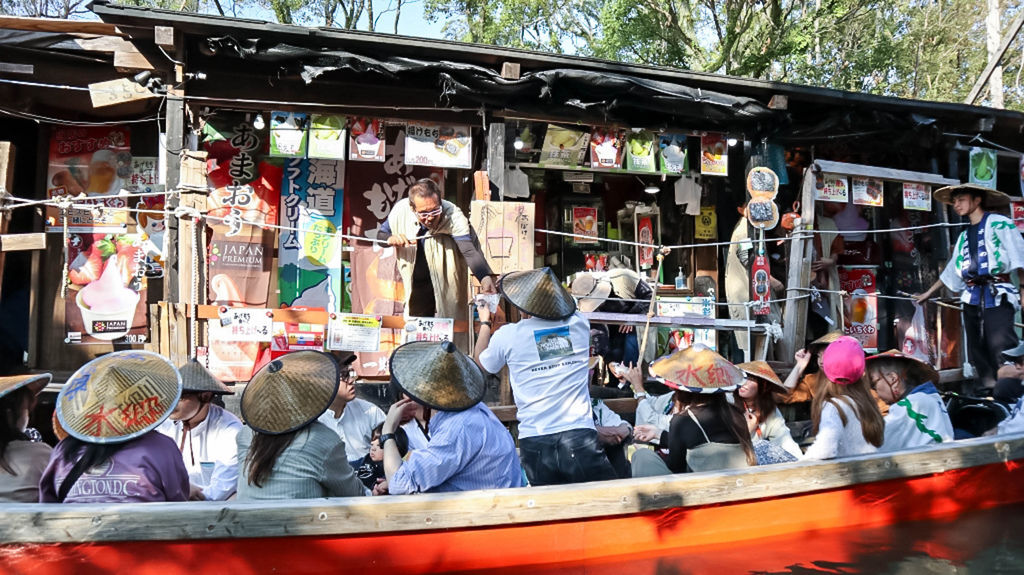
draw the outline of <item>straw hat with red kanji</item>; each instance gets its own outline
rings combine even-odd
[[[719,393],[732,391],[741,386],[745,378],[742,371],[719,354],[705,346],[697,344],[655,360],[650,366],[650,372],[653,378],[673,389],[694,393]]]

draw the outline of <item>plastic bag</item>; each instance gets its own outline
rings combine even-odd
[[[907,355],[930,364],[930,358],[931,352],[928,333],[925,318],[924,309],[920,304],[914,303],[915,311],[909,328],[905,333],[902,348],[903,353]]]

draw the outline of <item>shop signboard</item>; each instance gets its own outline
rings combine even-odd
[[[144,255],[138,235],[112,233],[108,230],[98,229],[94,232],[69,232],[67,247],[69,265],[68,288],[64,303],[65,310],[66,344],[93,344],[102,343],[135,344],[145,343],[147,339],[147,315]]]
[[[128,128],[117,126],[96,127],[58,127],[53,130],[50,142],[47,178],[47,197],[70,196],[79,204],[96,204],[100,209],[68,209],[68,225],[72,228],[117,228],[120,232],[128,231],[129,215],[123,208],[130,207],[128,198],[106,196],[127,196],[126,188],[132,173],[132,159],[130,149],[130,132]],[[47,232],[63,232],[63,222],[59,207],[46,207]]]
[[[877,267],[839,267],[840,289],[850,294],[843,302],[845,318],[843,329],[844,333],[857,339],[867,353],[876,353],[878,347],[877,296]]]
[[[469,126],[459,125],[445,125],[410,122],[406,126],[405,161],[406,165],[445,168],[459,168],[468,169],[472,167],[471,132]]]
[[[218,319],[210,321],[208,325],[211,340],[230,342],[234,341],[243,342],[271,342],[273,327],[272,311],[267,308],[233,308],[223,307],[218,310]]]
[[[628,136],[626,142],[626,167],[628,170],[648,172],[655,172],[657,169],[655,157],[655,136],[652,132],[645,130],[631,131]]]
[[[969,172],[969,182],[992,189],[996,189],[997,173],[997,154],[995,150],[977,147],[972,147],[969,153],[969,159],[970,163]]]
[[[536,204],[529,202],[496,202],[477,200],[471,202],[470,221],[479,238],[483,253],[493,273],[498,274],[533,269],[534,259],[534,220]]]
[[[582,207],[578,206],[572,208],[573,226],[573,234],[575,235],[572,239],[575,245],[599,244],[598,235],[598,209],[595,207]]]
[[[417,317],[409,317],[406,321],[405,327],[403,331],[403,343],[407,343],[415,341],[428,341],[432,342],[451,341],[454,334],[454,320],[449,318]]]
[[[293,112],[274,111],[270,115],[270,142],[269,155],[275,157],[301,158],[306,156],[308,141],[308,134],[309,118],[306,114]]]
[[[548,124],[542,145],[539,163],[545,166],[579,166],[582,162],[584,154],[588,149],[590,133],[561,127],[556,125]]]
[[[347,117],[339,115],[331,115],[311,114],[310,123],[308,151],[308,157],[312,159],[344,160],[347,140],[346,131]]]
[[[816,189],[816,200],[841,203],[849,203],[849,191],[846,177],[840,175],[827,173],[822,175],[822,187]]]
[[[1023,233],[1024,233],[1024,202],[1011,202],[1011,216],[1016,225],[1017,229]]]
[[[343,189],[345,163],[341,161],[324,160],[289,159],[285,165],[280,208],[280,219],[278,284],[280,304],[284,306],[303,306],[323,308],[329,312],[339,312],[343,299],[343,272],[341,264],[341,240],[335,235],[342,225]]]
[[[696,217],[694,237],[698,240],[714,240],[717,236],[717,214],[714,206],[702,206],[700,209],[700,215]]]
[[[931,201],[930,186],[918,183],[905,183],[903,185],[903,207],[908,210],[931,211]]]
[[[625,149],[626,137],[625,130],[616,128],[594,127],[591,134],[590,143],[590,164],[592,168],[611,169],[617,169],[622,168]]]
[[[352,117],[349,124],[349,153],[348,157],[349,161],[370,162],[385,162],[385,144],[384,121],[378,118],[358,117]]]
[[[380,347],[382,316],[355,314],[332,314],[328,326],[327,348],[331,350],[338,350],[356,352],[377,352]]]
[[[680,134],[663,134],[659,136],[658,151],[660,171],[667,174],[684,174],[689,172],[689,163],[687,143],[687,136]]]
[[[877,207],[882,207],[884,202],[883,185],[883,181],[875,178],[863,178],[851,177],[852,195],[853,204]]]
[[[712,133],[701,136],[701,174],[705,175],[728,176],[728,143],[725,134]]]

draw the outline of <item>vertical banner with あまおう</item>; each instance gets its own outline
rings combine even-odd
[[[78,228],[107,227],[116,228],[123,232],[128,231],[129,215],[125,208],[129,207],[129,200],[122,197],[132,170],[132,159],[130,149],[130,132],[128,128],[116,126],[96,127],[58,127],[53,130],[50,143],[47,178],[47,198],[64,196],[73,197],[76,204],[97,204],[99,209],[70,209],[67,214],[69,227]],[[63,231],[63,221],[60,208],[48,207],[46,211],[47,232]]]
[[[598,217],[598,211],[596,207],[572,207],[573,227],[573,243],[576,245],[583,245],[598,244],[598,228],[599,224]]]
[[[437,125],[411,122],[406,125],[405,165],[450,168],[461,168],[468,169],[472,167],[471,127],[462,125]]]
[[[341,242],[336,233],[342,225],[343,188],[345,165],[343,161],[292,159],[285,164],[280,209],[279,264],[278,273],[281,306],[305,306],[325,309],[329,312],[341,311],[343,283],[341,260]]]
[[[147,340],[146,281],[143,263],[144,255],[137,235],[110,233],[98,227],[92,232],[73,232],[68,235],[69,283],[65,304],[66,343],[77,344],[117,343],[140,344]]]
[[[728,142],[725,134],[711,133],[701,137],[701,174],[705,175],[728,176]]]
[[[877,352],[878,344],[877,297],[877,267],[839,267],[840,289],[848,293],[850,297],[844,298],[844,309],[845,319],[842,332],[857,339],[861,344],[865,352],[872,353]]]

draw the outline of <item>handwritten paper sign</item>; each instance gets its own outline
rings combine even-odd
[[[883,181],[872,178],[858,178],[854,177],[851,181],[852,187],[852,200],[854,204],[878,207],[884,206]]]
[[[377,352],[380,347],[380,333],[382,322],[381,316],[353,314],[338,314],[329,322],[327,347],[331,350],[340,350],[356,352]]]
[[[903,205],[904,209],[912,210],[931,211],[931,206],[930,188],[927,184],[912,183],[903,183]]]
[[[211,321],[209,325],[211,339],[221,341],[270,342],[272,337],[273,320],[271,310],[263,308],[227,308],[224,312],[219,314],[219,321]]]
[[[454,320],[447,318],[434,318],[410,317],[406,323],[403,335],[404,343],[408,343],[414,341],[451,341],[453,337]]]
[[[849,202],[849,191],[846,177],[834,174],[823,174],[823,187],[817,190],[817,200],[822,201],[845,203]]]

